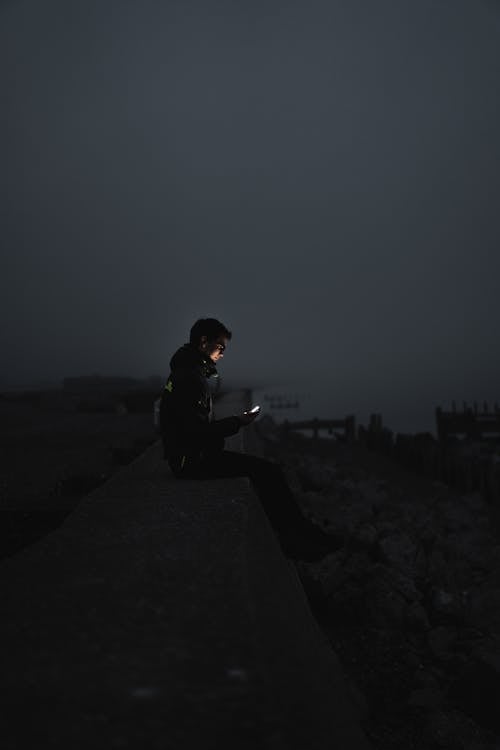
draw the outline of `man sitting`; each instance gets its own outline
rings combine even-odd
[[[294,559],[309,561],[318,560],[337,547],[335,540],[316,525],[304,517],[287,483],[281,467],[271,460],[224,449],[225,438],[237,433],[241,427],[248,425],[256,418],[258,412],[245,412],[218,420],[214,419],[211,393],[207,380],[217,375],[216,363],[223,357],[232,334],[220,321],[210,318],[197,320],[191,329],[189,342],[180,347],[173,355],[170,362],[171,371],[161,396],[160,411],[160,427],[165,457],[177,479],[207,479],[245,476],[250,479],[286,555]]]

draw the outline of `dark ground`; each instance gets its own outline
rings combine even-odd
[[[455,613],[436,615],[423,597],[431,622],[411,629],[393,613],[389,624],[382,615],[374,618],[364,599],[369,578],[366,568],[385,568],[372,548],[368,555],[365,541],[358,541],[358,547],[346,538],[346,554],[345,579],[333,594],[313,601],[314,613],[343,665],[364,717],[363,728],[377,750],[500,750],[498,699],[500,692],[500,661],[497,656],[472,659],[472,651],[499,634],[477,626],[478,622],[456,621]],[[157,438],[151,413],[80,413],[63,404],[23,403],[1,399],[0,408],[1,479],[0,484],[0,558],[6,557],[51,532],[75,509],[82,497],[145,450]],[[312,461],[316,467],[335,467],[336,481],[355,482],[372,479],[383,482],[393,504],[400,498],[415,504],[433,502],[436,493],[454,502],[445,489],[402,468],[382,456],[336,441],[266,441],[261,441],[266,454],[282,462],[291,481],[297,480],[297,466]],[[435,634],[447,636],[452,630],[459,637],[452,655],[432,640]],[[332,580],[332,570],[326,573],[327,582]],[[310,491],[306,481],[300,489]]]
[[[390,529],[391,539],[412,537],[418,550],[419,533],[414,520],[419,518],[418,508],[450,507],[450,515],[432,529],[435,539],[434,551],[451,542],[464,500],[443,485],[420,476],[363,447],[332,440],[313,440],[302,437],[283,438],[278,431],[271,440],[262,440],[265,455],[280,462],[300,503],[310,509],[332,507],[326,529],[344,516],[344,508],[371,504],[367,496],[360,503],[355,488],[369,482],[383,489],[379,514],[345,535],[344,546],[320,566],[305,566],[322,585],[321,590],[315,589],[310,601],[315,615],[341,661],[364,715],[362,726],[376,750],[498,750],[500,746],[500,655],[498,637],[499,603],[492,604],[500,578],[498,563],[488,570],[482,570],[478,560],[458,566],[456,557],[460,557],[460,541],[452,557],[428,563],[425,574],[414,575],[397,564],[405,562],[404,551],[396,550],[393,561],[384,556],[384,525]],[[474,591],[464,607],[453,610],[452,580],[459,569],[463,587],[474,581],[484,590],[483,598],[474,600]],[[498,561],[498,537],[490,539],[492,508],[477,512],[478,527],[484,528],[484,549]],[[418,510],[411,518],[416,530],[408,532],[408,507]],[[340,500],[347,504],[338,510],[333,506]],[[446,595],[445,605],[435,599]],[[408,619],[409,610],[419,614]],[[407,599],[399,594],[406,588]],[[463,547],[464,560],[469,550]]]
[[[71,400],[60,400],[56,406],[52,403],[34,403],[4,399],[0,400],[0,559],[12,554],[57,528],[74,509],[82,497],[140,454],[157,438],[154,430],[152,413],[81,412],[74,409]]]

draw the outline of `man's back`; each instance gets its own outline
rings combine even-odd
[[[164,448],[165,458],[173,459],[176,464],[184,456],[188,460],[218,451],[223,450],[225,437],[236,433],[241,426],[241,420],[236,416],[217,421],[213,420],[212,398],[207,379],[211,377],[217,377],[216,367],[207,356],[191,343],[187,343],[177,350],[170,361],[171,371],[161,397],[160,410],[160,427]]]

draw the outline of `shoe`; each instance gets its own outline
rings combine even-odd
[[[323,559],[326,555],[331,554],[338,550],[341,545],[338,538],[328,534],[323,531],[312,522],[305,522],[300,526],[289,529],[280,535],[280,542],[285,555],[294,561],[315,562]]]

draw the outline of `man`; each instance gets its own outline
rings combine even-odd
[[[170,360],[171,371],[161,397],[160,410],[160,425],[165,457],[177,479],[205,479],[244,476],[250,478],[284,550],[289,557],[306,561],[317,560],[336,548],[334,539],[304,517],[291,492],[280,466],[269,460],[224,449],[224,439],[237,433],[241,427],[248,425],[257,417],[256,413],[246,412],[217,420],[213,418],[212,397],[206,380],[217,375],[216,363],[223,357],[232,334],[218,319],[198,319],[191,329],[189,341],[177,350]]]

